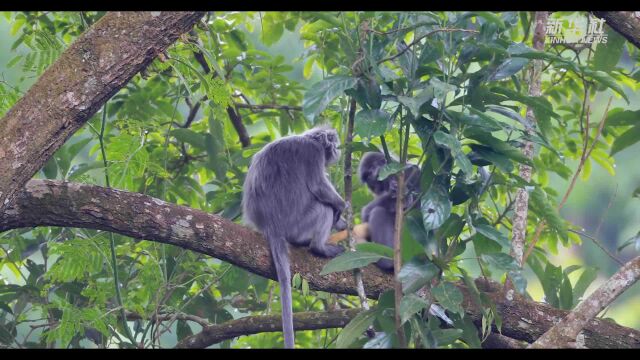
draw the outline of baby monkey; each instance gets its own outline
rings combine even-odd
[[[362,223],[368,223],[368,231],[371,242],[382,244],[393,248],[393,240],[395,227],[396,209],[396,202],[398,194],[398,179],[396,175],[391,175],[382,180],[378,179],[380,171],[387,163],[385,155],[379,152],[368,152],[363,157],[359,166],[359,176],[362,183],[366,185],[376,197],[362,209],[361,216]],[[421,173],[419,167],[415,165],[407,165],[404,171],[405,177],[405,188],[403,199],[403,211],[416,206],[420,190],[420,181]],[[383,270],[388,271],[393,271],[393,261],[389,259],[381,259],[375,264]]]

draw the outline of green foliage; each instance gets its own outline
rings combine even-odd
[[[353,150],[354,168],[365,152],[385,148],[393,159],[379,174],[379,180],[398,173],[409,162],[422,169],[421,190],[413,210],[405,214],[401,238],[403,267],[397,272],[403,292],[398,310],[409,347],[479,347],[492,328],[502,328],[501,314],[471,278],[482,275],[502,282],[508,275],[520,293],[530,297],[528,286],[534,279],[541,284],[547,304],[564,309],[574,308],[598,274],[595,267],[556,267],[545,255],[580,242],[574,227],[557,209],[562,197],[549,186],[555,175],[569,182],[586,144],[594,147],[581,172],[585,180],[596,165],[614,174],[614,157],[640,141],[640,112],[626,107],[610,109],[600,137],[596,140],[598,121],[586,122],[584,105],[601,96],[625,98],[638,89],[639,71],[626,69],[627,56],[637,63],[639,54],[620,36],[608,29],[609,42],[583,50],[559,45],[540,51],[531,48],[531,14],[524,12],[211,12],[200,26],[172,47],[110,99],[96,115],[50,158],[38,177],[106,185],[106,174],[111,186],[210,212],[240,222],[242,185],[251,157],[276,137],[300,133],[319,123],[335,127],[344,139],[350,100],[356,101]],[[122,324],[115,293],[113,268],[118,273],[124,308],[140,318],[127,321],[134,336],[146,347],[165,347],[198,331],[198,326],[183,318],[157,326],[152,316],[189,314],[216,325],[243,316],[279,312],[278,284],[237,267],[172,246],[114,235],[116,262],[111,262],[107,237],[95,230],[41,227],[0,233],[0,343],[4,346],[45,347],[133,347]],[[85,30],[105,14],[101,12],[5,13],[14,39],[6,67],[21,74],[18,84],[0,80],[0,113],[6,113],[23,94],[25,80],[41,74]],[[297,332],[298,347],[398,347],[394,293],[388,290],[343,328]],[[542,222],[546,224],[527,264],[538,279],[528,278],[509,253],[514,193],[521,187],[529,192],[528,235]],[[358,300],[313,290],[313,283],[294,273],[294,311],[323,311],[356,306]],[[327,262],[320,276],[364,267],[380,259],[393,257],[392,248],[367,242]],[[281,333],[266,333],[224,341],[213,347],[278,347],[282,342]],[[462,309],[461,281],[484,316],[478,327]],[[544,67],[540,97],[528,93],[531,63],[540,60]],[[364,184],[354,181],[352,201],[355,215],[371,198]],[[445,327],[428,309],[432,302],[444,308],[453,325]],[[342,166],[329,167],[329,177],[340,193],[344,177]],[[245,126],[252,143],[244,148],[238,138],[238,120]],[[640,249],[640,236],[634,236],[619,247]],[[518,173],[522,164],[534,168],[530,182]],[[526,142],[535,144],[533,160],[521,153]],[[45,331],[24,332],[38,318]],[[376,332],[372,339],[363,334],[369,327]],[[527,109],[534,113],[537,123],[529,122]]]

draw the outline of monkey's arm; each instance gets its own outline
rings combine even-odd
[[[363,207],[361,211],[361,221],[364,223],[369,221],[370,214],[373,209],[378,206],[386,206],[383,204],[391,199],[395,204],[395,199],[393,194],[387,192],[380,196],[376,196],[376,198]]]
[[[345,202],[335,189],[329,180],[322,167],[314,166],[313,162],[309,160],[307,169],[309,181],[307,184],[309,190],[318,201],[333,208],[334,212],[334,224],[338,223],[340,219],[340,216],[345,207]]]

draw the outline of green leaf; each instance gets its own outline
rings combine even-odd
[[[497,67],[494,72],[489,75],[487,81],[493,81],[500,80],[511,76],[519,72],[529,61],[528,59],[515,57],[513,58],[508,58]]]
[[[179,129],[175,129],[170,132],[170,135],[175,137],[178,140],[189,144],[200,149],[206,149],[204,136],[203,138],[202,134],[201,134],[189,129]]]
[[[338,336],[336,342],[336,348],[345,348],[352,344],[353,342],[365,332],[368,327],[372,325],[376,317],[377,313],[376,309],[371,309],[362,312],[355,316],[343,329]]]
[[[597,45],[593,59],[593,65],[597,70],[609,72],[616,66],[619,61],[622,54],[625,42],[625,39],[610,27],[607,27],[606,33],[607,41],[606,43],[601,42]]]
[[[437,228],[443,224],[451,214],[451,210],[452,204],[448,197],[448,193],[444,186],[434,182],[430,189],[422,197],[420,206],[422,213],[424,226],[425,230],[432,230]]]
[[[346,252],[332,259],[325,265],[319,275],[324,275],[335,272],[345,271],[366,266],[382,258],[383,256],[379,254],[361,251],[346,251]]]
[[[356,246],[356,250],[363,252],[371,253],[376,254],[389,258],[393,258],[393,250],[391,247],[381,244],[369,242],[358,244]]]
[[[383,135],[386,131],[389,125],[390,115],[382,110],[375,109],[371,110],[362,110],[356,114],[354,128],[354,133],[363,138],[371,138]]]
[[[482,254],[481,259],[491,264],[497,268],[504,271],[518,271],[519,267],[515,259],[511,256],[505,253],[491,253],[489,254]]]
[[[505,155],[507,157],[515,161],[532,166],[533,166],[533,163],[530,159],[523,155],[521,151],[505,142],[493,136],[489,133],[480,131],[471,131],[471,129],[465,129],[464,134],[467,137],[477,141],[482,145],[490,147],[494,152]]]
[[[624,110],[621,108],[616,108],[609,111],[607,116],[606,125],[604,126],[627,126],[640,125],[640,110],[633,111],[629,110]]]
[[[418,312],[425,308],[429,306],[427,301],[414,294],[409,294],[402,297],[400,305],[401,324],[404,324],[407,320]]]
[[[433,263],[413,260],[403,265],[398,275],[399,280],[402,284],[403,292],[408,293],[414,292],[430,282],[433,277],[436,276],[439,271],[437,267]]]
[[[262,21],[262,25],[261,40],[264,44],[268,46],[272,45],[278,41],[283,34],[284,30],[284,22],[280,19],[278,15],[270,12],[267,12],[263,17]]]
[[[562,282],[560,288],[559,296],[560,308],[566,310],[570,310],[573,305],[573,297],[571,284],[568,276],[564,273]]]
[[[45,164],[42,170],[43,170],[44,174],[47,179],[55,179],[57,176],[58,171],[58,167],[56,162],[55,157],[52,156]]]
[[[400,103],[408,108],[411,113],[415,118],[419,118],[422,113],[420,109],[425,102],[432,100],[434,96],[433,90],[429,91],[431,89],[426,89],[414,97],[402,96],[398,96],[397,98]]]
[[[640,124],[638,124],[617,137],[615,139],[611,148],[610,155],[611,156],[631,146],[640,141]]]
[[[364,91],[365,97],[367,103],[371,109],[379,109],[382,103],[381,91],[380,87],[377,82],[373,79],[364,79],[359,82],[360,86],[362,86]]]
[[[438,103],[442,103],[448,93],[456,90],[457,88],[455,85],[449,84],[438,79],[434,77],[430,79],[428,83],[432,87],[433,91],[433,97],[438,98]]]
[[[442,346],[450,344],[461,337],[463,333],[463,329],[439,329],[431,331],[436,340],[438,346]]]
[[[473,166],[462,149],[460,142],[453,136],[442,131],[439,130],[434,133],[433,137],[435,142],[439,145],[446,147],[450,150],[458,165],[465,174],[467,178],[473,173]]]
[[[472,149],[474,154],[478,155],[481,158],[488,161],[496,166],[497,168],[506,173],[510,173],[513,169],[513,164],[509,158],[499,153],[495,152],[490,148],[482,145],[470,144],[471,149]]]
[[[431,291],[431,293],[435,298],[439,304],[448,310],[457,313],[461,315],[464,313],[464,309],[462,308],[461,304],[463,300],[463,296],[459,289],[454,285],[450,283],[444,282],[435,287]]]
[[[338,75],[338,76],[329,77],[313,85],[305,94],[303,102],[303,114],[314,124],[316,118],[336,97],[342,95],[345,90],[353,88],[357,83],[358,79],[351,77]]]
[[[506,27],[500,16],[495,13],[482,11],[478,11],[473,13],[476,14],[476,15],[483,18],[489,22],[494,24],[498,26],[500,29],[504,29]]]
[[[629,100],[627,96],[616,80],[610,75],[605,72],[601,71],[595,71],[585,68],[583,71],[586,75],[591,77],[604,85],[605,85],[620,95],[625,99],[628,104]]]
[[[551,228],[555,230],[559,236],[565,239],[567,238],[567,227],[565,221],[560,215],[557,208],[551,204],[543,190],[538,187],[536,187],[530,194],[530,202],[535,211],[545,219]]]
[[[378,176],[378,180],[382,181],[383,180],[392,175],[396,174],[400,172],[404,169],[404,166],[400,163],[395,161],[392,161],[392,162],[384,165],[380,170]]]
[[[597,269],[592,267],[586,267],[576,283],[572,291],[573,293],[573,306],[577,305],[589,286],[597,277]]]
[[[508,237],[490,225],[486,224],[477,224],[473,226],[475,227],[476,231],[488,238],[497,242],[502,246],[509,247],[510,243]]]

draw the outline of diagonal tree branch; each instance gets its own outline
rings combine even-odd
[[[223,260],[270,279],[277,279],[266,240],[258,233],[216,215],[166,202],[141,194],[83,184],[54,181],[31,180],[19,193],[14,204],[0,215],[0,231],[26,227],[45,226],[60,226],[96,229],[114,232],[131,237],[175,245]],[[531,343],[567,315],[567,311],[555,309],[545,304],[528,301],[517,293],[508,298],[504,294],[504,288],[497,284],[482,284],[481,289],[495,304],[502,317],[502,334],[511,338]],[[318,275],[328,260],[314,256],[303,248],[291,248],[291,260],[292,270],[308,280],[311,288],[329,292],[356,295],[356,288],[351,271],[327,274],[323,276]],[[640,348],[640,331],[620,326],[609,321],[594,319],[589,321],[584,331],[586,346],[596,348]],[[392,277],[382,272],[373,264],[363,269],[362,274],[367,296],[375,300],[382,292],[392,288]],[[482,326],[482,310],[477,307],[465,285],[459,283],[458,287],[464,295],[463,308],[478,327]]]
[[[204,348],[219,342],[240,336],[268,332],[281,332],[282,330],[280,315],[269,315],[265,316],[249,316],[219,324],[206,327],[199,333],[191,336],[180,341],[175,348]],[[309,312],[295,313],[293,318],[294,324],[295,331],[326,329],[331,328],[342,328],[354,317],[362,310],[359,309],[347,309],[342,310],[323,312]]]
[[[601,11],[594,11],[593,14],[600,18],[605,19],[607,25],[608,25],[613,29],[620,34],[637,47],[640,48],[640,12],[636,11],[635,12],[627,11],[613,11],[609,12]]]
[[[238,135],[240,141],[243,148],[248,147],[251,143],[251,139],[239,113],[236,106],[229,105],[226,109],[227,113],[232,124]],[[199,51],[194,52],[194,57],[201,66],[206,75],[212,72],[207,62],[203,53]],[[200,102],[204,101],[209,97],[205,96],[198,102],[197,106],[199,107]],[[212,74],[213,77],[217,76],[217,73]]]
[[[534,348],[556,348],[569,347],[572,343],[582,347],[576,339],[586,324],[609,305],[621,294],[635,283],[640,277],[640,255],[627,263],[597,290],[579,304],[575,309],[538,339],[529,347]]]
[[[11,202],[14,195],[46,162],[58,148],[96,112],[101,106],[136,74],[147,66],[158,54],[169,46],[182,34],[186,32],[203,16],[204,12],[113,12],[104,16],[71,45],[41,76],[29,90],[0,121],[0,208],[0,212]]]

